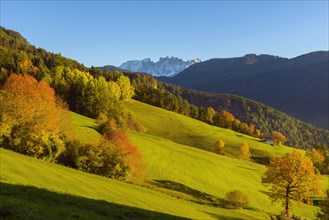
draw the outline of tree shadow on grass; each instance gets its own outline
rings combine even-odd
[[[251,159],[252,160],[259,164],[261,164],[267,166],[270,164],[270,158],[269,156],[261,157],[252,156]]]
[[[228,206],[228,202],[224,199],[214,196],[198,190],[189,187],[183,184],[168,180],[154,180],[150,182],[150,183],[158,187],[159,187],[175,191],[180,192],[193,197],[192,201],[201,204],[203,204],[218,207],[226,208]]]
[[[87,125],[80,125],[78,126],[83,127],[95,130],[95,131],[100,132],[100,127],[96,125],[95,126]]]
[[[127,219],[132,220],[147,219],[188,219],[163,213],[156,212],[114,203],[105,201],[58,193],[30,186],[16,185],[0,182],[0,219],[114,219],[123,220]]]

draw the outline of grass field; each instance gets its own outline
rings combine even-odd
[[[136,117],[142,124],[147,129],[147,133],[156,136],[171,140],[174,142],[189,146],[195,147],[200,149],[211,150],[216,140],[222,139],[225,143],[225,151],[228,156],[239,157],[240,145],[242,141],[247,142],[250,147],[252,155],[258,158],[265,157],[291,152],[291,148],[284,146],[279,147],[266,144],[262,142],[257,138],[242,134],[231,130],[209,125],[200,121],[156,107],[151,106],[134,100],[124,103],[124,108],[128,111],[134,113]]]
[[[25,219],[57,219],[61,214],[63,218],[92,219],[106,219],[111,218],[116,219],[120,216],[124,219],[175,219],[175,216],[198,219],[216,219],[215,216],[219,216],[223,219],[236,219],[239,217],[243,219],[253,218],[264,219],[265,216],[251,210],[240,210],[234,211],[225,209],[210,207],[183,200],[178,199],[168,195],[148,189],[95,175],[85,173],[51,163],[42,161],[2,149],[1,150],[1,204],[0,213],[2,217]]]
[[[147,133],[141,133],[130,131],[129,135],[132,140],[139,148],[143,156],[144,162],[147,166],[147,174],[142,187],[84,173],[64,167],[34,159],[1,149],[1,190],[1,213],[5,213],[3,206],[8,211],[7,216],[11,216],[13,207],[22,207],[28,202],[30,197],[36,197],[35,202],[19,211],[21,216],[36,213],[40,216],[47,215],[47,219],[56,218],[58,212],[81,219],[100,219],[108,217],[115,218],[121,215],[123,219],[167,219],[179,217],[198,219],[269,219],[269,214],[278,214],[282,209],[279,204],[272,205],[266,195],[267,191],[260,181],[261,177],[265,170],[263,165],[237,159],[240,143],[245,140],[249,145],[255,157],[266,157],[291,151],[289,147],[274,147],[260,142],[254,138],[234,132],[230,130],[211,126],[193,119],[134,101],[125,103],[125,109],[134,113],[137,118],[147,129]],[[100,137],[96,130],[97,126],[92,119],[71,112],[72,128],[80,139],[89,143],[98,141]],[[247,193],[250,200],[250,209],[234,210],[222,208],[226,192],[237,189]],[[316,207],[302,204],[294,206],[292,210],[297,215],[313,220]],[[226,150],[230,157],[217,155],[201,149],[209,149],[217,139],[223,139],[226,144]],[[322,182],[323,188],[328,188],[328,177],[322,176]],[[43,210],[57,205],[59,209],[52,209],[49,215]],[[73,211],[69,213],[70,205]],[[27,190],[30,194],[22,193]],[[89,209],[85,207],[98,207]]]

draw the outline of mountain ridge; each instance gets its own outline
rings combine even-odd
[[[198,58],[194,59],[185,61],[179,58],[175,57],[171,57],[167,56],[168,57],[160,57],[158,61],[157,62],[153,62],[150,58],[146,58],[141,60],[133,60],[127,61],[120,65],[118,68],[135,72],[141,72],[149,74],[155,76],[164,76],[171,77],[177,74],[188,67],[196,63],[200,63],[202,61]]]
[[[328,81],[329,51],[314,51],[291,59],[267,55],[248,55],[236,58],[213,59],[191,66],[175,76],[171,78],[160,77],[160,80],[182,86],[187,88],[214,93],[228,93],[238,95],[258,101],[282,111],[296,118],[313,124],[318,127],[328,129],[328,110]]]

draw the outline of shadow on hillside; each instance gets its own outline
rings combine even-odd
[[[230,216],[221,215],[208,212],[206,212],[204,213],[208,214],[214,218],[220,220],[243,220],[242,218],[228,217]]]
[[[252,171],[254,171],[258,172],[260,170],[258,169],[251,168],[240,166],[235,166],[238,168],[244,169]]]
[[[257,163],[264,165],[266,165],[266,166],[270,164],[270,160],[271,158],[267,151],[256,149],[252,149],[251,152],[252,156],[251,159]]]
[[[201,204],[203,204],[218,207],[226,208],[228,206],[228,202],[227,201],[223,199],[197,190],[189,187],[183,184],[168,180],[154,180],[150,182],[150,183],[158,187],[159,187],[175,191],[180,192],[193,197],[194,199],[191,201]]]
[[[270,158],[269,156],[261,157],[252,156],[251,159],[252,160],[259,164],[261,164],[267,166],[270,164]]]
[[[187,219],[180,217],[174,216],[167,214],[122,205],[100,200],[96,200],[72,195],[58,193],[38,188],[32,186],[14,185],[6,183],[0,183],[0,219],[123,219],[127,219],[131,220],[138,219]]]
[[[100,132],[100,130],[99,126],[94,125],[96,126],[86,125],[79,125],[79,126],[92,129],[98,132]]]

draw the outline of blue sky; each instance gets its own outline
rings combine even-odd
[[[76,60],[88,66],[119,65],[127,60],[149,58],[155,61],[164,56],[175,56],[185,59],[200,58],[204,60],[217,57],[233,57],[242,56],[248,53],[269,54],[291,58],[309,52],[317,50],[328,50],[328,1],[5,1],[1,0],[1,26],[18,31],[34,45]]]

